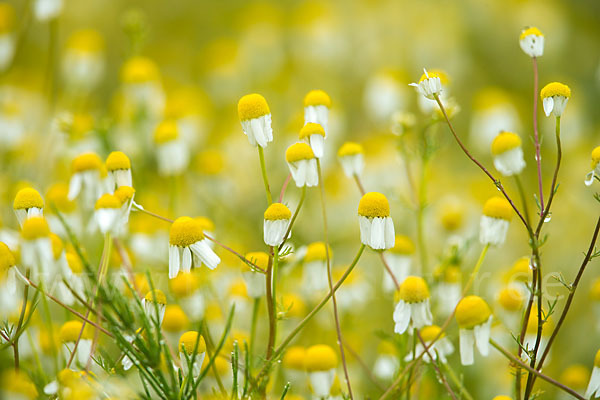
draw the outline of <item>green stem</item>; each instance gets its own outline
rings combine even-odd
[[[467,283],[463,289],[462,296],[460,297],[464,297],[474,282],[475,279],[482,265],[488,250],[490,246],[489,244],[486,244],[483,248],[478,259],[476,264],[473,270]]]
[[[272,196],[266,170],[266,166],[264,156],[264,151],[262,147],[257,145],[258,149],[258,150],[261,168],[262,176],[265,188],[268,204],[271,205],[273,201],[272,200]]]
[[[279,247],[279,250],[283,250],[282,249],[285,243],[288,238],[295,221],[304,202],[306,193],[306,188],[304,185],[301,190],[301,197],[299,202],[293,215],[289,225],[284,236],[284,239],[282,243]]]
[[[256,337],[256,328],[257,324],[259,307],[260,303],[260,297],[254,299],[254,301],[251,320],[250,341],[248,349],[249,367],[250,369],[253,364],[254,344]]]
[[[453,370],[448,363],[439,362],[441,366],[442,365],[444,369],[450,378],[453,383],[459,390],[462,396],[467,400],[473,400],[473,398],[463,385],[462,381],[458,378]]]

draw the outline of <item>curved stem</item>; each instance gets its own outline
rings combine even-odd
[[[281,251],[290,234],[292,228],[302,206],[304,202],[305,198],[306,191],[306,187],[304,186],[301,190],[301,197],[299,202],[293,215],[289,225],[284,236],[284,239],[282,243],[279,247],[280,252]]]
[[[540,145],[538,129],[537,111],[538,105],[538,72],[537,57],[532,58],[534,77],[533,102],[533,124],[534,134],[535,154],[537,167],[538,179],[538,185],[540,201],[540,214],[544,214],[544,201],[543,192],[542,175],[541,164]]]
[[[265,188],[268,204],[271,205],[272,203],[272,196],[268,180],[265,163],[264,154],[263,148],[261,146],[257,146],[259,155],[261,170],[263,180]]]

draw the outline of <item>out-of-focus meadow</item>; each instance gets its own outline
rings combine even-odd
[[[459,138],[477,160],[499,179],[518,209],[524,211],[516,180],[495,170],[490,145],[500,130],[520,135],[526,166],[520,176],[529,215],[537,225],[539,196],[533,127],[533,102],[537,102],[544,197],[547,201],[557,157],[554,116],[546,117],[534,83],[532,60],[519,46],[521,30],[534,25],[545,35],[544,55],[537,58],[540,89],[554,80],[568,85],[573,93],[561,118],[562,160],[552,211],[539,236],[544,316],[542,350],[556,326],[593,235],[600,207],[594,196],[599,184],[584,185],[593,150],[600,142],[600,1],[500,1],[480,0],[448,1],[342,0],[320,1],[215,1],[19,0],[0,2],[0,236],[15,260],[2,253],[0,292],[0,393],[6,398],[106,399],[224,397],[292,399],[329,397],[315,394],[315,371],[336,371],[330,398],[350,398],[331,300],[303,326],[303,320],[329,292],[325,251],[309,245],[324,241],[320,187],[298,188],[290,178],[285,149],[296,142],[305,121],[305,94],[319,88],[332,98],[321,164],[333,282],[338,281],[362,245],[357,210],[363,188],[387,196],[397,238],[396,252],[410,264],[410,275],[422,276],[428,284],[433,323],[442,326],[454,309],[480,255],[480,220],[485,201],[500,193],[494,183],[460,150],[434,100],[428,100],[408,84],[419,81],[425,67],[441,76],[443,101]],[[382,254],[367,247],[355,268],[335,294],[353,398],[379,398],[390,390],[388,398],[427,399],[490,399],[503,394],[516,399],[515,365],[492,346],[486,358],[476,352],[473,366],[461,366],[458,324],[451,318],[444,334],[454,348],[446,361],[412,363],[414,335],[394,333],[395,288],[386,280]],[[531,292],[511,274],[532,275],[519,259],[532,256],[530,236],[514,213],[505,243],[490,248],[467,293],[483,297],[492,311],[491,338],[516,357],[523,313]],[[600,274],[594,258],[586,268],[542,372],[583,395],[593,370],[600,329]],[[267,262],[247,255],[248,260],[275,275],[272,288],[235,254],[273,251],[263,240],[264,213],[268,206],[258,153],[241,128],[237,102],[248,93],[260,93],[269,104],[274,140],[264,148],[264,163],[272,195],[295,212],[305,189],[306,195],[285,246]],[[102,190],[87,200],[85,186],[75,200],[67,198],[73,176],[87,168],[72,162],[89,151],[99,155],[99,177],[113,176],[106,156],[120,150],[130,158],[135,205],[124,228],[104,236],[97,217]],[[35,280],[24,255],[29,239],[12,209],[16,194],[29,186],[44,197],[43,213],[55,237],[53,263],[70,266],[66,274]],[[212,270],[195,260],[190,276],[169,279],[169,222],[139,210],[138,206],[167,219],[204,216],[203,228],[221,262]],[[202,381],[190,377],[179,340],[184,331],[200,331],[206,341]],[[350,140],[364,149],[364,169],[357,180],[345,176],[337,151]],[[154,288],[164,291],[167,306],[161,330],[153,328],[153,310],[136,302]],[[560,399],[573,397],[539,377],[527,398]],[[305,349],[318,344],[330,345],[335,360],[311,359]],[[535,343],[538,305],[534,302],[526,343]],[[90,323],[72,339],[64,323],[84,320]],[[87,340],[92,353],[70,357],[73,343]],[[269,339],[282,351],[270,360]],[[18,269],[15,292],[8,292],[14,269]],[[143,342],[152,343],[144,354],[136,360]],[[22,283],[28,270],[35,287]],[[83,373],[65,378],[64,368]],[[123,359],[134,359],[132,368],[125,370]],[[227,323],[232,304],[236,307],[230,327]],[[192,345],[188,353],[204,354]],[[507,299],[507,288],[518,294]]]

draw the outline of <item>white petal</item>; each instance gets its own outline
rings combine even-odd
[[[321,158],[323,157],[324,149],[324,142],[325,138],[322,135],[318,134],[314,134],[310,136],[310,145],[316,158]]]
[[[192,263],[192,255],[191,251],[189,247],[185,247],[182,249],[182,253],[183,257],[182,256],[181,270],[185,273],[189,273],[191,269]]]
[[[81,190],[82,185],[82,181],[83,179],[81,174],[80,173],[76,173],[72,175],[69,184],[68,199],[71,200],[75,199],[77,197]]]
[[[51,382],[44,387],[44,394],[49,395],[53,395],[57,393],[59,388],[59,385],[57,381],[56,380]]]
[[[400,300],[396,306],[393,315],[393,319],[395,323],[394,332],[400,334],[404,333],[408,327],[410,321],[411,315],[411,309],[410,305],[401,300]]]
[[[370,245],[371,229],[372,224],[371,220],[367,217],[363,216],[359,216],[360,236],[361,243],[362,243],[366,245]]]
[[[92,341],[88,339],[81,339],[78,345],[77,352],[77,358],[79,363],[83,366],[87,364],[87,361],[91,353],[92,347]]]
[[[385,229],[386,229],[385,225],[384,218],[377,217],[372,219],[371,230],[371,235],[369,240],[370,242],[370,247],[377,250],[385,249]]]
[[[385,220],[385,249],[389,249],[393,247],[395,243],[395,231],[393,222],[391,217],[387,217],[383,220]]]
[[[314,395],[318,398],[326,398],[329,396],[331,387],[333,384],[335,377],[335,370],[333,369],[328,371],[318,371],[309,373],[309,377],[311,385]]]
[[[474,341],[474,337],[473,330],[465,329],[459,329],[459,334],[460,338],[459,342],[461,361],[461,365],[472,365],[474,362],[473,351]]]
[[[169,279],[172,279],[176,277],[180,269],[180,259],[179,248],[176,246],[170,245],[169,248]]]
[[[595,366],[594,366],[588,386],[584,396],[585,398],[589,398],[592,396],[597,397],[598,392],[600,388],[600,368]]]
[[[476,326],[473,328],[474,334],[475,342],[479,351],[481,355],[486,356],[489,354],[489,345],[491,326],[492,318],[490,317],[487,322]]]
[[[586,186],[591,186],[594,180],[595,173],[596,172],[592,171],[587,174],[584,182]]]
[[[546,115],[547,116],[549,116],[551,113],[553,109],[554,105],[554,101],[553,97],[547,97],[543,99],[543,108]]]
[[[214,252],[206,242],[206,239],[205,239],[191,245],[190,248],[192,251],[202,262],[205,265],[210,269],[215,269],[220,262],[220,259]]]
[[[314,187],[318,185],[319,181],[318,180],[318,172],[316,159],[309,159],[311,160],[306,160],[307,167],[306,172],[306,186],[310,187]]]

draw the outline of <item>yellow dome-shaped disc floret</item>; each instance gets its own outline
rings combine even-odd
[[[162,324],[163,329],[168,332],[179,332],[186,328],[189,322],[189,320],[182,308],[178,305],[166,305],[165,312]]]
[[[170,230],[169,239],[169,243],[175,246],[186,247],[204,239],[205,237],[201,225],[195,220],[189,217],[178,217],[173,223]]]
[[[596,146],[598,147],[594,148],[591,154],[591,168],[593,169],[597,168],[596,167],[600,162],[600,146]]]
[[[427,300],[430,296],[429,290],[427,284],[423,278],[415,276],[408,276],[401,285],[399,290],[397,294],[398,300],[402,300],[407,303],[416,303],[421,302]]]
[[[296,143],[288,147],[285,154],[286,160],[289,164],[295,162],[302,160],[306,160],[315,158],[314,152],[308,143],[300,142],[301,143]]]
[[[108,171],[131,169],[131,163],[129,157],[124,153],[120,151],[114,151],[109,154],[106,160],[105,164]]]
[[[325,106],[330,109],[331,105],[331,100],[329,95],[325,91],[321,90],[312,90],[308,92],[304,98],[304,107],[321,105]]]
[[[570,88],[566,85],[558,82],[553,82],[548,84],[540,91],[540,95],[542,99],[549,97],[558,96],[562,96],[566,98],[571,98],[571,92]]]
[[[189,355],[193,354],[195,348],[197,349],[197,353],[202,353],[206,351],[206,344],[204,338],[195,331],[188,331],[181,335],[178,346],[180,352],[185,352]]]
[[[122,204],[118,198],[114,195],[106,193],[106,194],[102,195],[96,202],[95,207],[96,210],[101,209],[116,209],[120,208]]]
[[[304,125],[300,131],[299,135],[299,139],[308,139],[311,135],[315,135],[316,134],[325,137],[325,131],[321,125],[317,123],[314,123],[310,122],[305,125]]]
[[[420,331],[420,334],[423,340],[423,341],[428,342],[432,341],[437,338],[439,334],[439,338],[441,338],[445,336],[444,332],[440,335],[440,332],[442,332],[440,327],[436,325],[429,325],[431,326],[427,326],[423,327]]]
[[[210,218],[202,216],[201,216],[193,218],[202,226],[203,233],[204,232],[211,232],[215,230],[215,225],[213,221]]]
[[[162,305],[166,305],[167,303],[166,297],[164,293],[160,290],[158,289],[154,289],[156,290],[149,291],[145,296],[145,300],[149,302],[155,302],[158,304]]]
[[[428,73],[423,73],[420,78],[419,83],[420,83],[428,79],[440,78],[440,81],[442,81],[442,77],[441,74],[432,70],[428,71],[426,72]]]
[[[32,188],[25,188],[18,191],[15,197],[13,204],[13,208],[16,210],[20,209],[39,208],[44,208],[44,202],[41,196],[38,191]]]
[[[409,255],[415,253],[415,246],[412,240],[408,236],[402,235],[395,235],[395,241],[394,246],[389,251],[396,254],[405,255]]]
[[[290,346],[286,351],[283,357],[282,363],[284,368],[295,370],[304,370],[305,366],[306,355],[307,351],[303,346]]]
[[[96,53],[104,50],[104,41],[100,33],[92,29],[85,29],[76,32],[71,35],[67,41],[67,48],[78,51],[83,52]]]
[[[67,252],[66,255],[66,259],[69,267],[72,272],[78,274],[82,272],[83,272],[83,264],[79,256],[76,254],[72,252]]]
[[[113,196],[117,198],[121,205],[125,203],[134,197],[135,191],[136,190],[129,186],[119,186],[115,191]]]
[[[304,259],[305,262],[317,261],[321,261],[326,260],[327,255],[326,252],[326,247],[325,243],[321,242],[313,242],[307,246],[306,253]],[[330,248],[328,249],[330,257],[332,256],[332,251]]]
[[[370,192],[363,195],[359,203],[358,210],[358,215],[366,217],[390,217],[390,210],[389,203],[387,199],[383,194],[376,192]]]
[[[158,68],[154,61],[146,57],[136,56],[126,61],[121,70],[120,75],[121,81],[126,84],[139,84],[154,81],[158,81],[160,78],[160,73]]]
[[[491,146],[491,151],[492,155],[496,156],[506,152],[513,149],[521,146],[521,138],[516,134],[511,132],[503,131],[498,134],[494,139]]]
[[[246,95],[241,98],[238,103],[238,114],[240,121],[244,121],[253,119],[258,118],[270,114],[270,110],[268,105],[265,99],[262,95],[254,93]]]
[[[273,203],[268,207],[264,213],[264,220],[273,220],[290,219],[292,216],[292,214],[288,207],[281,203]]]
[[[471,329],[486,322],[491,317],[491,311],[487,303],[479,296],[470,295],[463,298],[457,306],[455,316],[460,329]]]
[[[12,395],[15,397],[8,396],[8,398],[21,399],[38,399],[38,392],[35,385],[26,373],[21,370],[7,369],[2,373],[2,377],[0,380],[0,386],[3,392],[7,392]]]
[[[498,395],[500,396],[496,396],[491,400],[512,400],[512,398],[508,396],[504,395]]]
[[[530,264],[530,257],[522,257],[515,261],[515,262],[507,273],[506,276],[506,280],[510,281],[514,280],[522,282],[527,282],[532,272]]]
[[[512,220],[513,210],[510,204],[507,200],[499,196],[495,196],[486,201],[483,210],[483,214],[488,217],[501,219],[509,221]]]
[[[23,239],[28,240],[33,240],[50,236],[50,229],[48,224],[46,220],[42,217],[33,217],[27,219],[23,224],[21,235]]]
[[[91,152],[87,152],[80,155],[73,159],[71,166],[72,172],[75,173],[91,170],[96,170],[100,171],[102,168],[102,162],[99,156],[95,153]]]
[[[57,260],[60,256],[62,253],[64,249],[64,245],[62,239],[57,235],[53,233],[50,233],[50,236],[53,254],[54,259]]]
[[[338,157],[353,156],[353,155],[362,154],[364,153],[364,149],[363,146],[358,143],[354,142],[345,142],[340,148],[337,153]]]
[[[306,352],[305,367],[308,372],[323,371],[327,371],[336,368],[338,360],[335,352],[329,345],[315,345],[308,348]]]
[[[49,188],[46,194],[46,197],[48,204],[56,206],[56,207],[60,212],[67,213],[73,212],[76,208],[76,202],[68,199],[68,191],[69,189],[67,183],[56,183]]]
[[[170,290],[175,296],[179,298],[188,296],[195,292],[199,288],[200,284],[199,278],[193,273],[180,273],[174,278],[169,281]]]
[[[265,270],[267,269],[268,264],[269,260],[269,256],[267,253],[263,252],[250,252],[245,255],[245,258],[253,263],[257,266]],[[245,262],[244,265],[246,265]]]
[[[579,364],[574,364],[567,367],[562,373],[560,378],[560,382],[572,388],[581,389],[586,387],[589,381],[590,375],[590,371],[586,366]]]
[[[157,144],[163,144],[178,139],[179,135],[178,127],[176,121],[172,119],[167,119],[159,123],[155,130],[154,135],[154,142]]]
[[[16,261],[14,256],[12,252],[9,248],[4,242],[0,242],[0,273],[4,272],[9,268],[16,265]]]
[[[520,35],[519,39],[522,40],[526,38],[527,36],[531,35],[543,37],[544,36],[541,32],[537,27],[530,27],[528,28],[523,30]]]
[[[74,342],[78,340],[83,325],[82,322],[75,320],[69,321],[62,325],[59,334],[60,339],[62,343],[67,343]],[[87,324],[81,335],[81,339],[91,339],[91,334],[87,328]]]
[[[498,294],[498,301],[502,307],[508,311],[517,311],[521,309],[523,305],[524,301],[523,295],[518,289],[511,287],[504,287]]]

